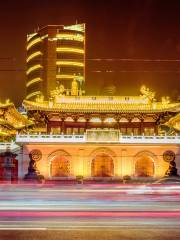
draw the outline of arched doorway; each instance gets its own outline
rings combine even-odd
[[[52,158],[54,159],[51,160],[50,167],[50,173],[51,177],[66,177],[70,176],[70,161],[66,156],[60,155],[58,155]]]
[[[113,160],[109,155],[105,154],[98,154],[92,161],[91,170],[93,178],[94,177],[112,177],[114,174],[114,165]]]
[[[136,161],[135,166],[135,176],[138,177],[153,177],[154,175],[154,163],[151,157],[147,156],[143,156],[139,157]]]

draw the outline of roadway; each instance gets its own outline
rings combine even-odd
[[[55,185],[51,184],[45,185],[39,185],[33,184],[25,185],[0,185],[0,231],[10,230],[17,231],[21,230],[44,231],[87,231],[91,230],[96,231],[120,231],[138,229],[144,230],[151,229],[156,232],[169,230],[166,235],[173,232],[180,240],[180,185],[128,185],[112,184],[70,185]],[[171,239],[177,239],[171,237]]]

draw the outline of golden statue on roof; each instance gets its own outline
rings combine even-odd
[[[170,102],[170,97],[168,96],[163,96],[161,99],[163,105],[169,104]]]
[[[142,94],[143,98],[144,98],[148,100],[148,104],[149,103],[153,102],[155,96],[155,92],[149,90],[149,88],[148,88],[144,85],[142,85],[140,89],[140,91]]]
[[[61,84],[58,88],[57,86],[56,89],[51,91],[50,94],[51,97],[54,98],[61,96],[62,96],[65,90],[64,85]]]
[[[77,96],[78,94],[78,83],[76,79],[74,78],[71,85],[71,95],[73,96]]]

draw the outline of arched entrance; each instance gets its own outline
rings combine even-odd
[[[51,160],[50,167],[50,173],[51,177],[66,177],[70,176],[70,161],[66,156],[60,155],[58,155],[52,158],[54,159]]]
[[[154,175],[154,162],[151,157],[147,156],[143,156],[139,157],[136,161],[135,166],[135,176],[138,177],[153,177]]]
[[[112,177],[114,174],[114,165],[113,160],[109,155],[105,154],[102,153],[102,154],[95,155],[97,156],[92,160],[91,171],[93,177]]]

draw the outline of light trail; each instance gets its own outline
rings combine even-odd
[[[0,229],[36,229],[40,228],[49,229],[62,229],[66,230],[70,229],[95,229],[99,230],[101,228],[105,230],[111,228],[115,230],[124,227],[145,227],[150,226],[154,228],[159,228],[163,226],[180,229],[180,203],[179,199],[180,191],[180,185],[174,185],[169,186],[159,185],[143,185],[101,184],[93,185],[73,185],[69,186],[59,185],[20,185],[12,186],[0,185],[1,194],[0,197]]]
[[[52,211],[47,211],[45,212],[41,211],[37,212],[33,211],[14,211],[16,212],[10,211],[12,212],[7,211],[3,211],[0,215],[2,219],[2,217],[97,217],[124,217],[158,217],[162,218],[164,217],[168,218],[175,217],[180,217],[180,211],[170,211],[162,212],[164,211],[158,212],[151,211],[145,212],[126,212],[120,211],[122,212],[115,211],[117,212],[111,211],[92,211],[94,212],[90,211],[69,211],[65,212],[61,211],[62,212]]]

